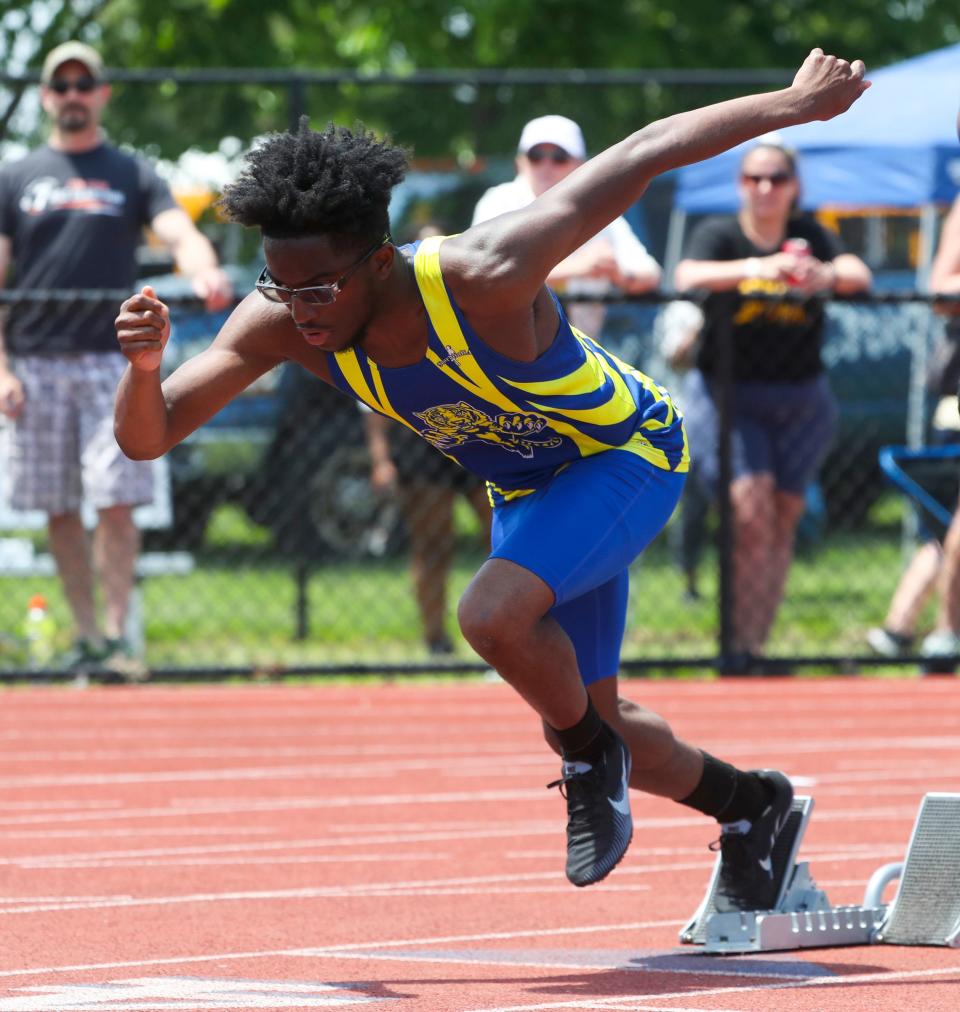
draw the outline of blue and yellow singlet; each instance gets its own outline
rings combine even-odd
[[[664,470],[686,472],[689,464],[688,448],[680,414],[664,389],[569,325],[558,299],[559,327],[551,347],[531,363],[515,361],[495,352],[476,335],[445,287],[438,254],[443,237],[433,237],[413,245],[415,275],[430,323],[427,356],[418,363],[398,368],[381,368],[358,347],[327,354],[333,381],[338,387],[378,412],[407,425],[450,458],[486,480],[494,506],[544,486],[559,469],[577,459],[615,448],[632,452]]]

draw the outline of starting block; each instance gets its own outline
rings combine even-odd
[[[862,906],[833,906],[812,878],[808,863],[795,860],[814,806],[811,797],[796,797],[784,828],[778,836],[772,856],[774,876],[779,883],[778,898],[772,911],[717,912],[714,901],[719,875],[719,855],[703,902],[679,935],[682,943],[702,946],[703,953],[726,954],[868,944],[933,945],[960,947],[960,794],[930,793],[922,801],[904,861],[879,868],[867,883]],[[888,906],[881,903],[885,888],[899,878],[896,896]]]

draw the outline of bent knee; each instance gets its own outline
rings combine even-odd
[[[496,601],[482,595],[472,594],[468,592],[459,600],[457,616],[460,628],[466,640],[476,649],[495,649],[501,645],[512,642],[528,628],[529,623],[513,609],[504,603]]]

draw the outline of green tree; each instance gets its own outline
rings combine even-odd
[[[128,69],[170,68],[178,71],[249,68],[259,73],[344,70],[369,75],[397,75],[453,68],[476,71],[546,68],[606,71],[795,68],[813,45],[866,59],[869,66],[882,65],[960,40],[960,8],[930,0],[848,0],[841,6],[818,0],[734,0],[718,7],[714,0],[622,0],[588,13],[581,0],[325,0],[164,0],[79,0],[57,8],[45,0],[0,2],[0,43],[8,53],[28,51],[29,66],[38,67],[48,47],[71,36],[99,45],[109,66]],[[561,108],[582,121],[595,148],[659,116],[745,91],[749,85],[684,85],[655,82],[604,85],[495,85],[445,82],[426,86],[350,82],[306,85],[301,97],[284,86],[251,75],[237,83],[118,83],[109,121],[113,137],[154,153],[174,156],[190,144],[212,149],[225,134],[247,139],[266,130],[286,128],[299,101],[315,122],[361,120],[414,147],[419,157],[460,158],[509,152],[522,122],[540,112]]]

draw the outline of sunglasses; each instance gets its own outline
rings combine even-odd
[[[532,164],[538,164],[546,160],[550,160],[555,164],[560,165],[565,164],[571,161],[571,156],[566,152],[561,149],[554,149],[549,151],[543,148],[534,147],[526,153],[526,157]]]
[[[70,90],[74,90],[79,93],[86,94],[90,93],[96,89],[101,83],[95,78],[88,76],[73,80],[57,79],[50,82],[47,86],[49,89],[59,95],[66,95]]]
[[[304,303],[314,305],[325,305],[332,304],[349,278],[381,247],[393,241],[388,233],[371,248],[338,279],[331,283],[293,288],[276,284],[265,266],[255,285],[257,291],[265,298],[270,301],[290,306],[296,298]]]
[[[743,173],[741,177],[743,181],[755,185],[759,185],[765,181],[776,187],[784,185],[795,177],[790,173],[784,172],[777,172],[769,175]]]

